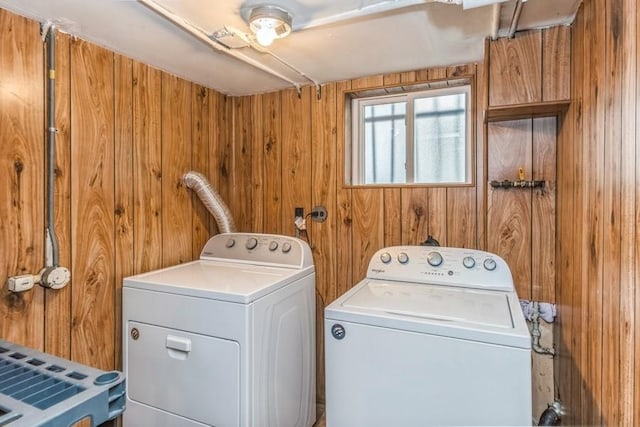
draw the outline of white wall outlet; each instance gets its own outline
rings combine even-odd
[[[9,291],[16,292],[21,292],[26,291],[33,288],[35,280],[33,275],[22,275],[20,276],[14,276],[9,278],[7,283]]]

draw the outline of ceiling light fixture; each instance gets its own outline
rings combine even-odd
[[[269,5],[264,5],[251,9],[248,21],[251,31],[256,35],[256,39],[261,46],[269,46],[277,38],[282,38],[291,33],[291,29],[292,19],[290,14],[286,11],[278,7]]]

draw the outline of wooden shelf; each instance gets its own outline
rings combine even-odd
[[[489,122],[513,120],[528,118],[556,116],[567,111],[571,100],[560,100],[558,101],[552,101],[532,103],[521,104],[493,107],[489,107],[485,112],[485,122]]]

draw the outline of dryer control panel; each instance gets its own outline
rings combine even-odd
[[[427,246],[394,246],[379,250],[372,258],[369,264],[367,278],[445,285],[510,291],[514,289],[513,281],[510,270],[506,262],[499,256],[491,253],[473,249]]]
[[[224,233],[213,236],[205,245],[201,253],[200,260],[227,260],[235,262],[279,266],[277,267],[305,268],[313,265],[313,259],[309,245],[303,240],[288,236],[256,233]]]

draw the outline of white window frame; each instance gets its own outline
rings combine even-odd
[[[407,185],[446,186],[467,185],[473,183],[472,168],[474,156],[472,150],[472,131],[473,125],[472,121],[471,96],[472,91],[470,82],[451,87],[433,88],[382,95],[377,94],[369,96],[356,96],[351,99],[351,150],[350,155],[351,161],[346,164],[347,177],[352,186],[403,186]],[[414,100],[449,95],[451,94],[465,94],[465,179],[461,182],[415,182],[415,153]],[[397,183],[365,183],[365,175],[364,112],[365,107],[379,104],[405,102],[406,106],[405,116],[406,132],[406,169],[405,182]],[[351,170],[349,174],[349,166],[351,166]]]

